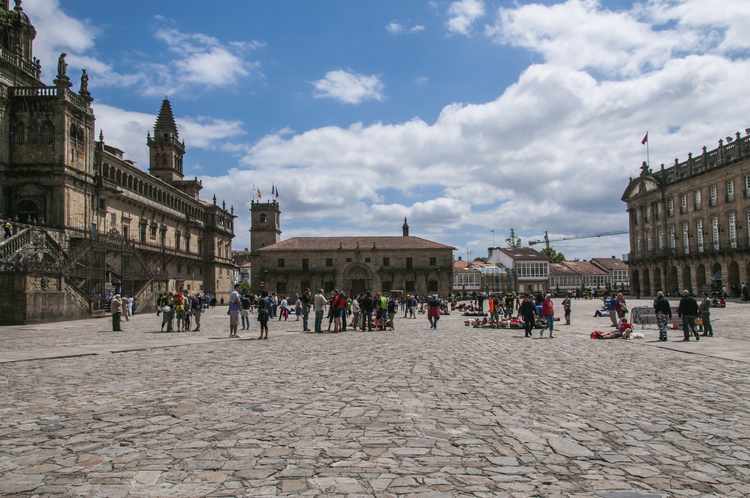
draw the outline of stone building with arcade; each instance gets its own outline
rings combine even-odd
[[[689,154],[686,161],[675,160],[674,165],[654,170],[644,163],[639,176],[631,179],[622,197],[629,214],[630,246],[630,284],[633,295],[653,296],[659,289],[671,294],[684,289],[697,293],[725,289],[732,295],[738,295],[743,283],[750,281],[750,128],[744,137],[740,132],[718,141],[718,146],[710,150],[705,146],[698,155]]]
[[[0,220],[13,223],[14,236],[0,242],[0,321],[7,323],[52,320],[90,316],[107,307],[107,295],[117,291],[134,296],[140,310],[153,308],[156,293],[166,290],[203,290],[225,299],[231,287],[233,265],[231,251],[235,216],[232,210],[214,200],[207,202],[200,198],[201,181],[183,177],[183,160],[186,144],[181,140],[170,103],[164,99],[152,133],[143,138],[151,156],[147,170],[127,159],[123,151],[105,142],[104,133],[97,137],[88,76],[83,70],[77,92],[73,87],[63,53],[58,59],[57,74],[51,86],[42,82],[41,63],[32,55],[36,31],[18,0],[12,9],[7,0],[0,0]]]
[[[367,290],[379,292],[399,291],[423,295],[435,293],[446,297],[451,291],[454,247],[411,235],[408,223],[404,220],[401,236],[297,237],[280,241],[280,208],[277,200],[267,202],[252,202],[250,207],[251,235],[252,286],[257,290],[264,290],[282,295],[296,295],[308,287],[314,292],[321,288],[328,292],[338,289],[354,295]]]

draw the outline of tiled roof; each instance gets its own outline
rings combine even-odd
[[[265,247],[259,250],[260,252],[281,251],[312,251],[353,250],[358,247],[362,250],[370,250],[374,248],[384,250],[444,249],[455,250],[454,247],[412,236],[350,236],[348,237],[297,237],[284,240],[270,246]]]
[[[548,259],[545,255],[529,247],[522,247],[518,248],[497,248],[502,252],[511,258],[515,260],[538,260],[547,261]]]
[[[615,270],[628,270],[628,266],[625,262],[620,259],[616,258],[592,258],[591,262],[603,269],[608,271]]]
[[[560,263],[550,263],[549,271],[550,275],[573,275],[577,273],[574,270],[564,264]]]
[[[572,270],[577,273],[583,274],[594,275],[607,275],[607,272],[606,272],[597,266],[587,261],[566,261],[561,264],[566,266]]]

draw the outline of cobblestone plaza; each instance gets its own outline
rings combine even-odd
[[[397,320],[395,333],[301,334],[300,322],[272,322],[269,341],[255,341],[256,331],[242,333],[247,340],[228,340],[225,308],[205,314],[202,333],[159,334],[155,315],[137,315],[118,333],[109,332],[107,320],[94,320],[0,328],[0,496],[172,496],[361,495],[573,497],[750,496],[750,347],[742,321],[748,307],[734,303],[713,313],[717,337],[683,344],[677,330],[666,344],[656,343],[653,327],[642,341],[592,341],[588,336],[594,328],[606,329],[608,318],[592,318],[597,301],[575,301],[572,327],[559,326],[556,339],[524,339],[522,331],[466,328],[457,314],[441,318],[438,332],[429,331],[427,319]]]

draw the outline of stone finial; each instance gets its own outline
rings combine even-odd
[[[104,141],[103,131],[104,130],[100,129],[99,141],[103,143]]]
[[[230,208],[230,212],[233,216],[234,212],[234,208],[233,204]]]
[[[216,205],[217,203],[216,195],[214,193],[213,200],[213,205]]]
[[[15,0],[15,8],[14,6],[15,11],[19,12],[23,10],[22,5],[22,0]]]
[[[707,148],[705,145],[702,147],[702,151],[705,156],[707,153]]]
[[[225,210],[226,210],[226,204],[224,200],[222,202],[222,209]]]
[[[647,174],[648,174],[648,165],[646,161],[644,161],[642,162],[641,171],[641,175],[643,176]]]

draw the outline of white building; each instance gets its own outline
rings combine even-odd
[[[510,275],[511,287],[515,292],[543,292],[547,290],[549,279],[549,259],[541,253],[529,247],[514,248],[492,247],[487,249],[489,253],[488,262],[497,264],[507,268]]]

